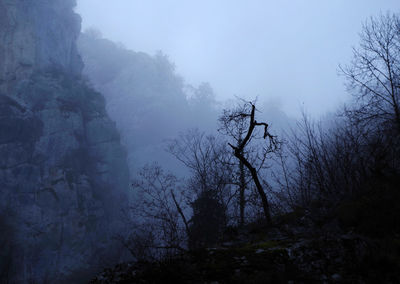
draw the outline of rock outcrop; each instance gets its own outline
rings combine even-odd
[[[80,17],[71,11],[75,4],[75,0],[57,0],[53,1],[43,0],[30,0],[26,1],[2,0],[0,3],[0,32],[1,36],[0,55],[0,82],[3,89],[13,83],[29,78],[34,72],[43,71],[51,72],[54,71],[63,71],[76,76],[80,76],[83,64],[78,54],[75,42],[80,31]]]
[[[118,247],[111,238],[123,228],[121,212],[129,204],[129,175],[124,150],[120,144],[120,139],[114,123],[109,118],[105,110],[105,102],[102,95],[89,88],[81,78],[82,62],[76,48],[76,40],[80,31],[80,17],[73,12],[74,0],[0,0],[0,199],[0,243],[3,248],[0,252],[0,282],[13,283],[78,283],[103,265],[100,260],[106,259],[112,262],[120,257]]]

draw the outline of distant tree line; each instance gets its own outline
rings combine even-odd
[[[180,132],[188,128],[197,127],[209,131],[214,131],[218,115],[216,98],[213,90],[208,83],[202,83],[197,86],[193,86],[185,83],[184,79],[175,72],[175,67],[168,57],[160,51],[153,55],[149,55],[143,52],[135,52],[102,37],[100,33],[92,28],[81,34],[78,45],[85,64],[84,74],[90,79],[91,84],[106,97],[107,109],[110,116],[116,123],[121,135],[123,144],[128,148],[128,161],[132,173],[136,173],[146,162],[156,160],[164,167],[170,166],[175,161],[162,150],[163,139],[175,137]]]

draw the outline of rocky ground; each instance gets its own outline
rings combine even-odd
[[[158,262],[124,263],[105,271],[92,280],[91,283],[400,283],[400,236],[395,234],[389,234],[385,236],[375,236],[353,232],[356,228],[350,229],[342,225],[341,220],[335,217],[330,220],[324,219],[324,225],[320,226],[305,214],[300,217],[297,211],[282,216],[276,220],[276,226],[267,228],[259,225],[250,225],[240,230],[232,229],[225,241],[216,247],[193,250],[171,259]]]

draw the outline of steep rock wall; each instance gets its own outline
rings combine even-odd
[[[91,271],[102,268],[103,260],[116,261],[120,256],[119,247],[112,241],[112,237],[123,229],[122,210],[127,208],[129,197],[129,177],[124,150],[120,144],[120,138],[115,126],[106,113],[104,99],[100,94],[87,87],[80,77],[83,64],[76,50],[76,39],[80,31],[80,17],[73,12],[74,0],[0,0],[0,199],[0,243],[4,249],[0,253],[0,280],[12,283],[78,283],[90,275]]]
[[[0,3],[0,33],[1,37],[0,54],[0,84],[4,90],[11,83],[28,78],[33,72],[46,71],[62,70],[74,75],[79,76],[83,66],[82,62],[78,54],[75,42],[80,30],[80,17],[71,11],[75,4],[75,0],[27,0],[23,1],[19,0],[2,0]]]

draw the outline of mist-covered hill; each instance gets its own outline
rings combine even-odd
[[[186,84],[184,78],[175,72],[175,66],[168,57],[160,51],[154,55],[133,51],[102,37],[100,32],[93,28],[81,34],[78,46],[81,55],[85,64],[84,72],[95,88],[105,96],[107,103],[107,109],[111,117],[115,120],[122,135],[122,140],[128,151],[128,159],[132,171],[149,162],[156,161],[167,168],[181,172],[180,165],[165,152],[165,140],[175,138],[179,133],[190,129],[197,128],[208,133],[215,133],[217,129],[217,123],[218,117],[224,107],[231,104],[229,101],[222,102],[217,100],[212,88],[209,83],[203,83],[198,86],[193,86]],[[271,122],[276,132],[293,124],[293,120],[280,110],[279,104],[270,100],[263,100],[259,110],[263,110],[261,117]]]
[[[109,40],[102,38],[94,30],[81,34],[79,41],[79,49],[85,64],[84,72],[96,89],[105,95],[109,114],[115,121],[122,134],[123,142],[128,149],[129,161],[132,170],[148,162],[156,160],[162,164],[170,164],[171,160],[164,152],[164,143],[165,139],[173,138],[180,132],[190,128],[198,128],[208,131],[216,131],[217,110],[218,106],[211,85],[204,83],[197,87],[186,85],[182,77],[175,73],[173,64],[169,61],[168,57],[160,52],[153,56],[140,52],[131,51]]]

